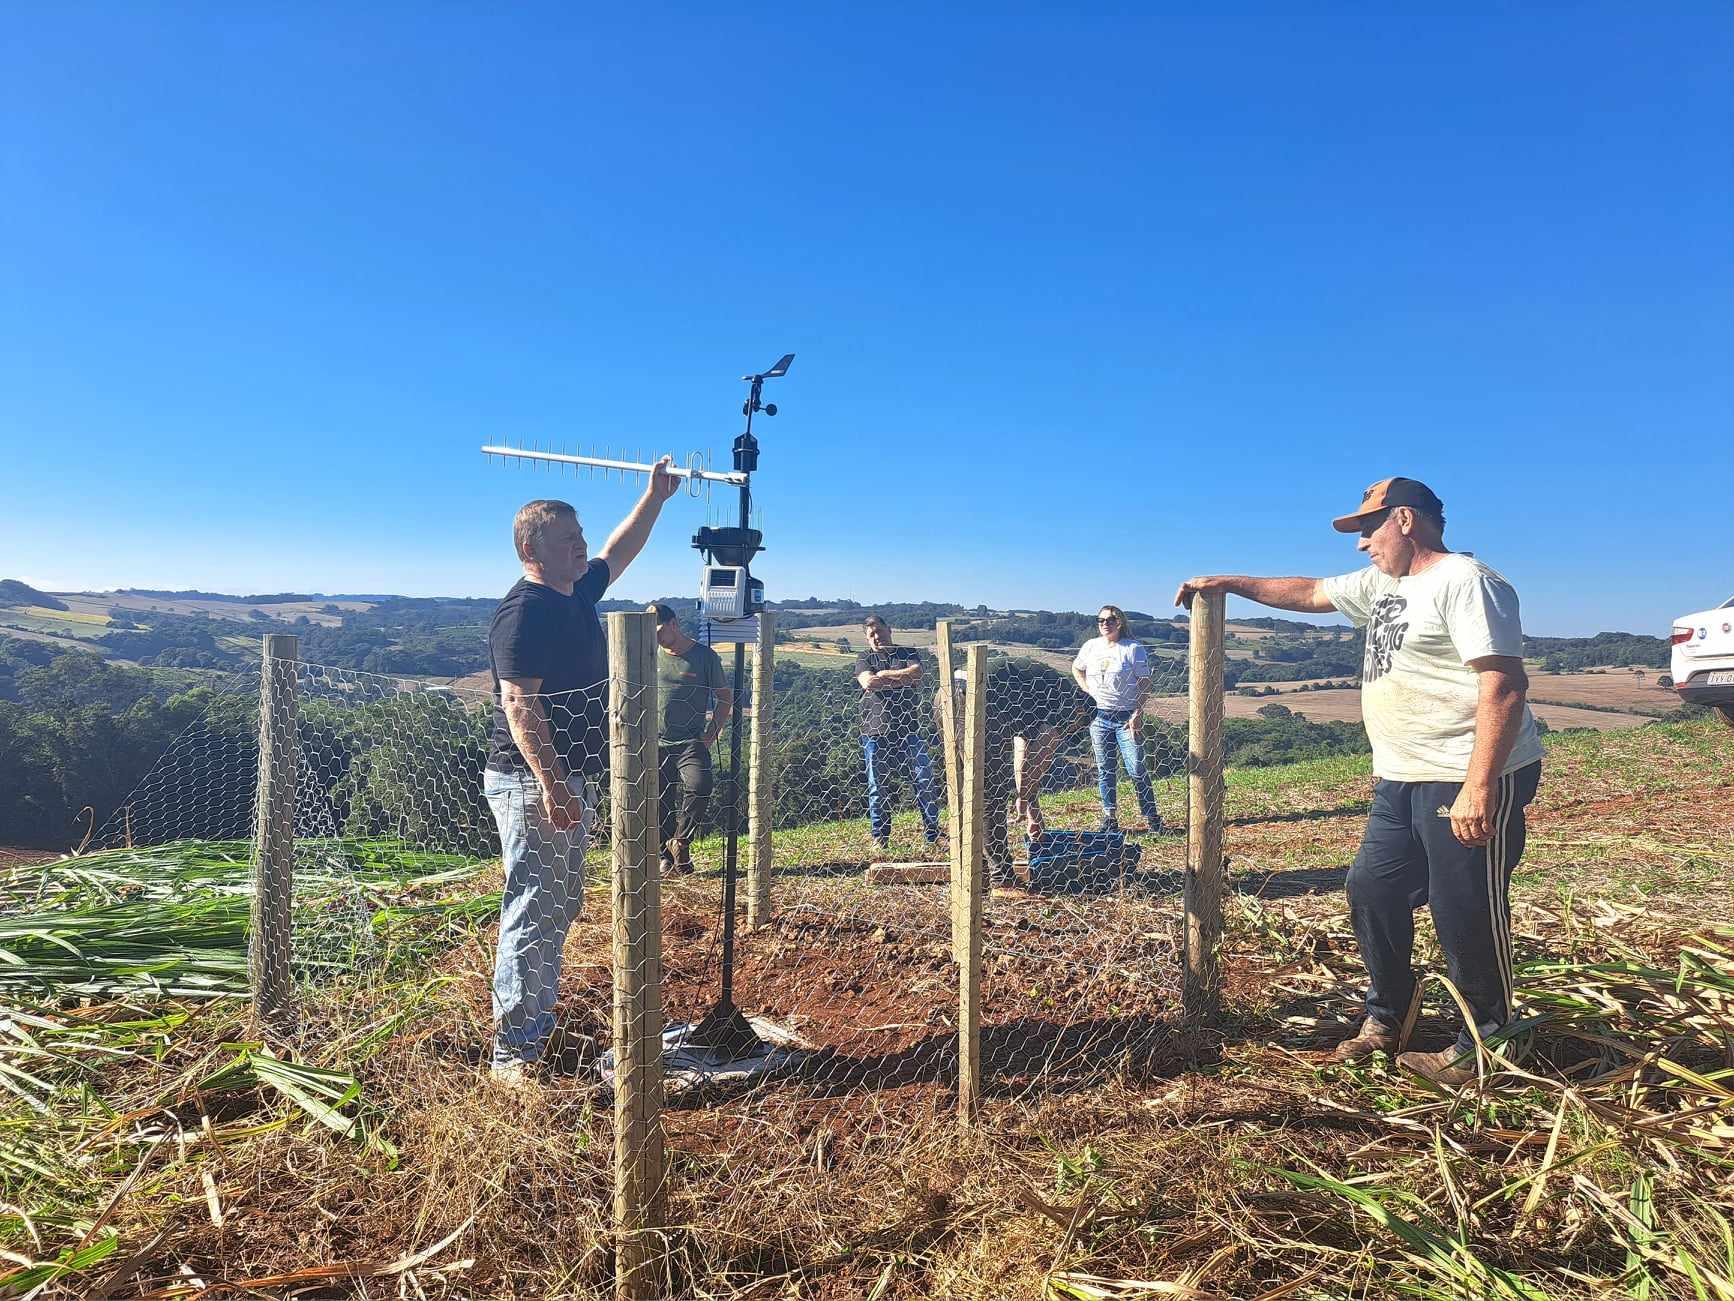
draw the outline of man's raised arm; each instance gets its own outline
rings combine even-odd
[[[1194,576],[1181,584],[1175,599],[1176,606],[1188,607],[1195,594],[1217,592],[1242,597],[1270,607],[1305,613],[1327,613],[1336,608],[1326,594],[1323,580],[1310,577],[1255,577],[1239,575]]]
[[[618,580],[646,543],[664,502],[680,488],[680,480],[667,472],[673,458],[665,455],[656,463],[645,491],[632,511],[616,528],[604,544],[599,557],[607,563],[610,584]]]

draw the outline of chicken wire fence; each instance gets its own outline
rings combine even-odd
[[[322,982],[375,969],[384,956],[393,926],[486,873],[499,855],[499,840],[481,787],[490,705],[488,695],[351,670],[267,658],[264,669],[212,680],[210,701],[76,857],[61,860],[50,877],[72,902],[121,905],[150,901],[181,912],[153,914],[152,926],[169,915],[223,924],[226,945],[264,926],[256,951],[285,956],[287,968],[270,974],[289,983]],[[166,947],[157,962],[141,962],[130,983],[163,993],[164,972],[178,982],[177,993],[233,994],[249,990],[246,973]],[[279,908],[259,908],[261,855],[274,822],[285,857],[274,865],[285,888]],[[261,748],[269,751],[276,784],[262,781]],[[476,910],[454,909],[460,922]]]
[[[727,732],[713,746],[708,800],[679,820],[692,867],[670,854],[665,814],[682,800],[689,776],[658,751],[654,646],[646,616],[610,616],[612,681],[533,704],[545,766],[568,776],[553,791],[504,753],[492,693],[268,657],[262,673],[234,675],[98,835],[65,872],[98,881],[112,856],[149,868],[126,879],[187,907],[216,906],[267,960],[211,972],[194,961],[140,967],[135,980],[159,992],[209,994],[364,977],[391,963],[398,928],[416,928],[422,963],[474,936],[491,951],[492,1040],[470,1059],[615,1090],[616,1216],[627,1233],[656,1224],[667,1181],[664,1138],[677,1149],[724,1150],[756,1176],[815,1155],[763,1137],[794,1109],[840,1115],[826,1160],[895,1166],[898,1134],[951,1115],[969,1055],[979,1053],[977,1083],[991,1099],[1032,1096],[1159,1064],[1180,1014],[1180,883],[1186,859],[1186,660],[1154,654],[1134,711],[1104,715],[1057,663],[989,650],[982,658],[975,716],[961,666],[949,685],[927,650],[891,659],[893,678],[759,660],[740,704],[741,766],[727,765]],[[980,805],[978,1047],[960,1050],[958,824]],[[761,1040],[757,1067],[682,1051],[682,1035],[716,1008],[727,946],[735,1001]],[[747,924],[724,946],[722,865],[729,825],[737,827]]]
[[[898,1089],[921,1080],[951,1089],[957,1074],[958,975],[954,950],[952,787],[959,757],[947,760],[939,661],[933,653],[892,646],[845,668],[774,667],[774,713],[757,758],[772,771],[772,903],[767,921],[739,939],[737,999],[801,1049],[798,1068],[764,1082],[810,1089]],[[983,1079],[999,1094],[1039,1088],[1082,1073],[1120,1070],[1164,1044],[1179,1002],[1179,890],[1185,859],[1186,659],[1153,654],[1136,709],[1105,715],[1052,658],[988,652],[981,792],[985,848],[982,917]],[[670,1007],[714,976],[714,953],[666,954]],[[963,736],[964,671],[956,668],[953,737]],[[683,888],[669,906],[687,917],[694,904]]]

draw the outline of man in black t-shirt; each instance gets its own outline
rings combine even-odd
[[[938,837],[938,808],[930,754],[919,724],[917,708],[921,667],[913,652],[892,644],[889,628],[878,614],[871,614],[862,622],[870,648],[856,658],[856,678],[861,687],[861,736],[866,773],[870,831],[876,847],[887,848],[892,824],[885,788],[885,764],[892,753],[903,755],[908,762],[927,843],[934,844]]]
[[[582,907],[583,859],[596,803],[595,783],[606,757],[607,650],[595,604],[643,548],[663,504],[679,485],[662,459],[636,507],[609,537],[599,556],[591,560],[575,510],[564,501],[534,500],[517,511],[513,537],[524,574],[495,609],[488,640],[497,701],[483,788],[499,828],[505,877],[493,994],[495,1029],[490,1075],[501,1084],[520,1085],[551,1034],[564,938]]]

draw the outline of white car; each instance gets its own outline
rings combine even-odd
[[[1734,724],[1734,596],[1718,608],[1681,617],[1675,620],[1671,633],[1671,668],[1674,687],[1683,701],[1713,707],[1729,724]]]

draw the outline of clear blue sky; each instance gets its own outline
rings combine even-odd
[[[1366,6],[1159,16],[1148,11],[774,6],[739,10],[551,6],[90,4],[13,7],[0,57],[0,573],[63,589],[129,586],[495,595],[513,580],[508,519],[528,495],[568,496],[600,539],[630,502],[629,489],[485,465],[476,448],[491,439],[727,454],[746,370],[798,353],[763,436],[764,575],[770,594],[1164,609],[1179,578],[1197,571],[1341,573],[1356,557],[1326,521],[1391,472],[1426,478],[1446,500],[1451,544],[1478,552],[1517,583],[1531,632],[1653,631],[1734,591],[1734,12],[1726,6],[1506,6],[1471,17],[1375,17]],[[621,596],[692,590],[702,503],[677,500]]]

